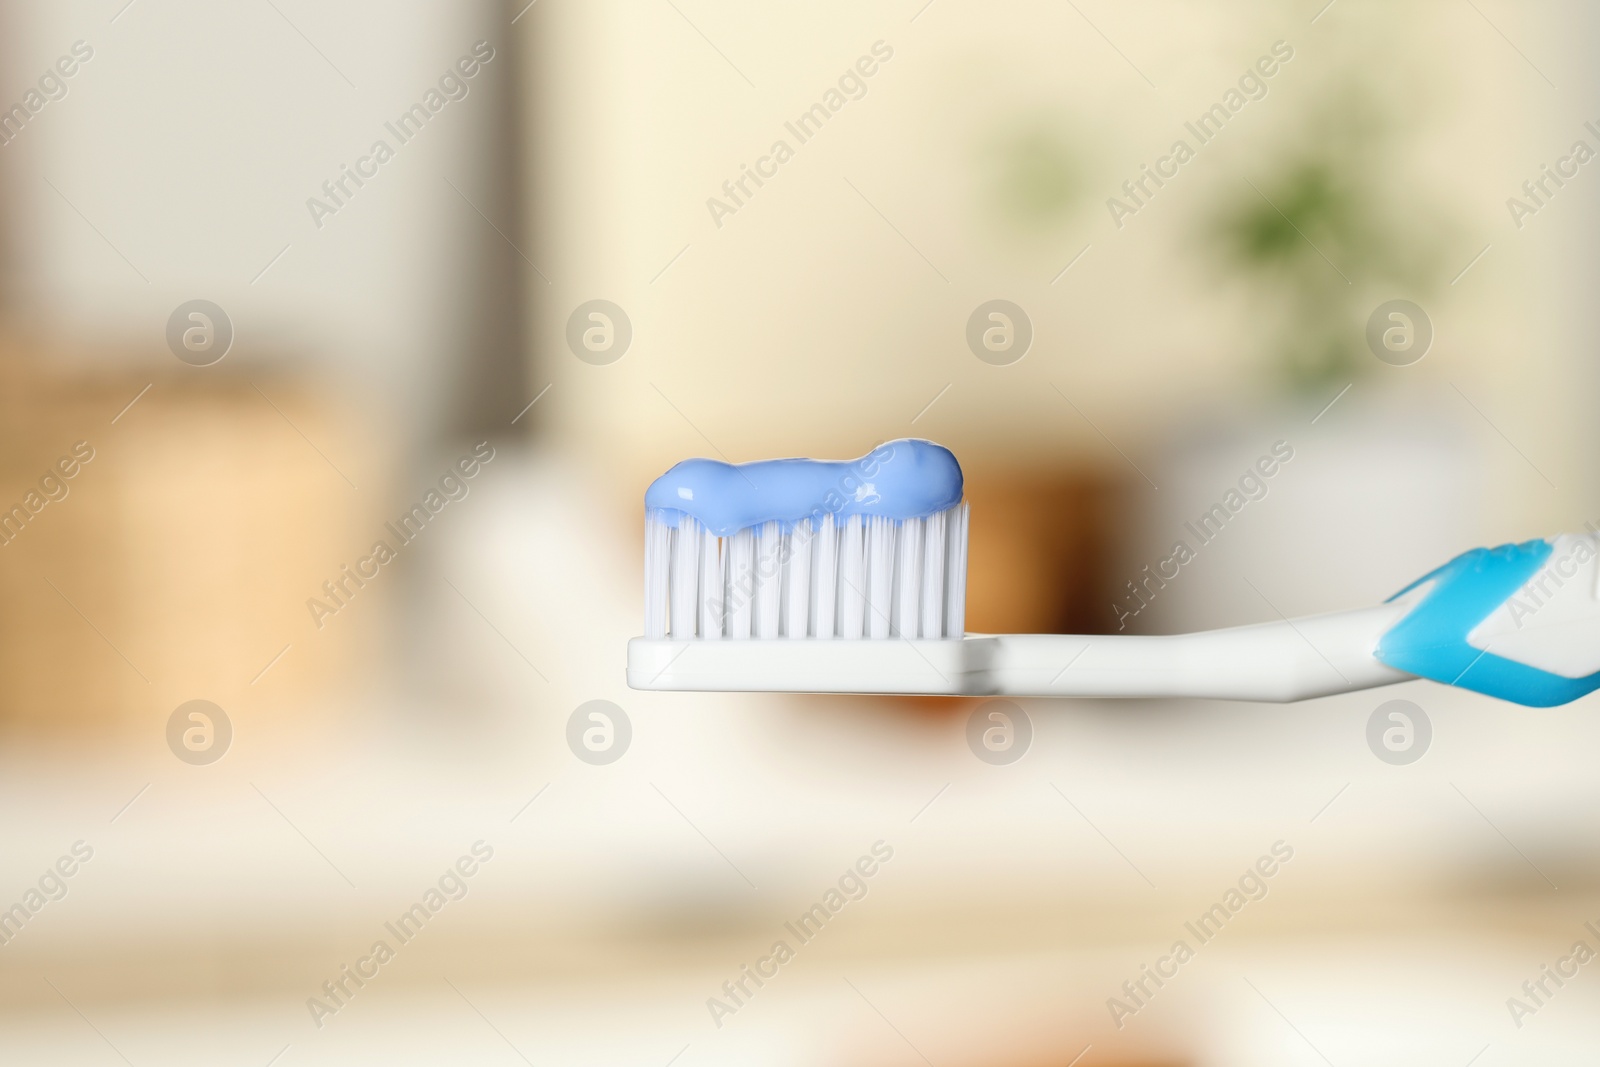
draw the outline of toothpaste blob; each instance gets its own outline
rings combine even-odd
[[[968,515],[960,466],[949,450],[925,440],[905,439],[884,443],[860,459],[844,462],[785,459],[736,465],[699,458],[679,463],[650,486],[645,496],[645,638],[651,640],[960,639],[964,632]]]
[[[728,537],[740,530],[770,522],[780,523],[786,530],[805,518],[821,515],[877,517],[900,520],[926,517],[956,506],[962,500],[964,481],[958,461],[948,449],[924,439],[902,439],[884,443],[862,458],[849,461],[783,459],[737,464],[700,458],[681,461],[651,484],[645,495],[646,512],[656,512],[669,526],[676,527],[681,516],[690,516],[715,536]]]

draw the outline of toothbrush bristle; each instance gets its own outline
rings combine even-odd
[[[657,639],[814,639],[961,638],[964,626],[969,505],[965,502],[923,518],[899,519],[853,515],[839,519],[827,511],[788,526],[771,521],[719,537],[689,515],[678,513],[675,527],[665,512],[646,510],[645,637]]]

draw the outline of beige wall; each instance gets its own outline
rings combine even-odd
[[[1245,180],[1268,187],[1277,150],[1302,135],[1316,108],[1352,79],[1367,88],[1394,131],[1376,164],[1391,214],[1432,258],[1436,289],[1423,299],[1439,334],[1431,356],[1405,372],[1375,365],[1349,400],[1396,396],[1486,435],[1489,486],[1529,527],[1569,522],[1585,449],[1588,373],[1562,284],[1575,270],[1573,233],[1589,216],[1574,192],[1518,233],[1503,200],[1583,131],[1559,29],[1496,10],[1494,27],[1471,8],[1338,4],[1319,17],[1263,5],[967,5],[938,1],[928,6],[825,3],[773,12],[724,3],[552,5],[539,9],[538,127],[548,151],[531,145],[542,200],[531,239],[550,284],[534,279],[540,382],[555,381],[547,413],[563,439],[591,443],[642,479],[683,455],[720,451],[737,460],[792,453],[856,454],[878,439],[913,433],[938,438],[966,457],[1107,449],[1050,386],[1056,384],[1128,451],[1139,454],[1188,415],[1253,409],[1270,402],[1271,293],[1230,279],[1204,236],[1219,201],[1251,194]],[[1280,38],[1295,56],[1150,204],[1118,230],[1105,203]],[[894,58],[736,214],[716,226],[705,202],[777,137],[878,39],[893,46]],[[1004,213],[998,177],[1009,145],[1040,129],[1057,141],[1077,173],[1075,197],[1059,211],[1018,224]],[[1027,359],[1007,369],[980,364],[964,346],[965,318],[979,302],[998,295],[1018,302],[1032,315],[1037,337]],[[611,367],[585,366],[567,352],[560,333],[572,308],[596,296],[619,302],[634,320],[633,349]],[[1453,382],[1564,491],[1555,495],[1452,388]],[[1497,31],[1496,25],[1568,87],[1558,95]],[[1353,271],[1371,306],[1398,293]],[[1488,243],[1494,246],[1456,285],[1447,284]],[[953,387],[913,426],[910,420],[948,383]],[[1092,247],[1065,277],[1051,281],[1086,244]]]

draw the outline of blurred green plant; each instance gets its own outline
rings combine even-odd
[[[987,153],[992,161],[994,201],[1007,220],[1019,228],[1032,230],[1058,222],[1082,196],[1085,186],[1081,154],[1057,121],[1041,118],[1012,128],[998,139]]]
[[[1320,396],[1377,369],[1378,363],[1365,346],[1365,318],[1380,300],[1400,296],[1422,300],[1437,289],[1440,259],[1432,238],[1441,228],[1426,223],[1418,206],[1397,204],[1394,193],[1404,182],[1388,116],[1369,105],[1361,91],[1349,88],[1312,115],[1293,144],[1277,156],[1264,176],[1247,177],[1217,204],[1206,226],[1204,247],[1235,278],[1276,309],[1277,325],[1267,335],[1275,381],[1294,394]]]

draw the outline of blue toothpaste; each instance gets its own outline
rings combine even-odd
[[[650,485],[645,496],[645,506],[674,527],[683,515],[691,516],[717,536],[728,536],[745,528],[776,520],[787,527],[810,516],[832,513],[836,520],[853,515],[906,519],[925,517],[956,506],[963,497],[963,476],[957,460],[948,449],[924,439],[902,439],[884,443],[860,459],[849,461],[782,459],[739,464],[697,458],[678,463]]]

